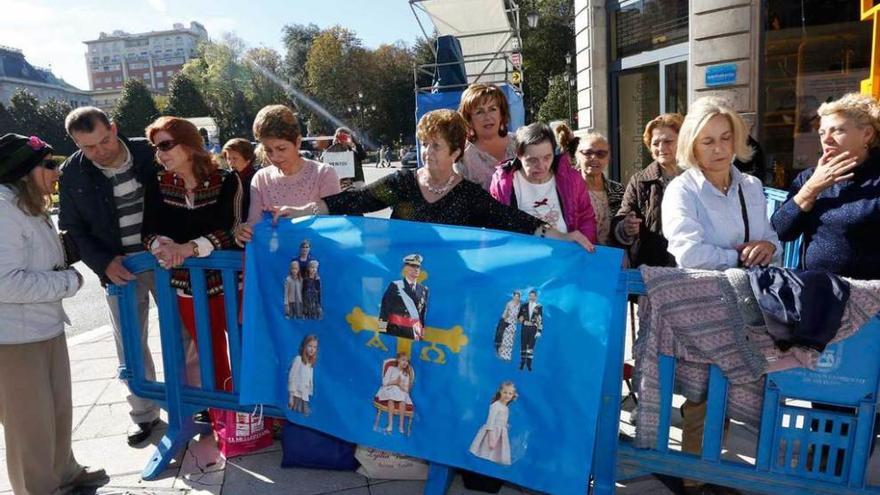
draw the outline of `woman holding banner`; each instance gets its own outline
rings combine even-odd
[[[299,152],[302,141],[298,119],[291,109],[283,105],[269,105],[260,110],[255,119],[253,126],[254,136],[260,143],[271,166],[264,167],[257,171],[252,180],[250,204],[248,210],[247,222],[240,225],[235,232],[236,241],[242,245],[252,238],[252,227],[261,220],[264,212],[276,209],[302,206],[319,200],[324,197],[340,192],[340,182],[333,167],[301,157]]]
[[[538,235],[542,237],[575,241],[590,252],[594,250],[593,243],[578,230],[567,233],[560,232],[555,227],[516,208],[503,205],[495,200],[479,186],[464,179],[455,172],[454,165],[465,147],[467,130],[466,121],[457,113],[450,110],[435,110],[424,115],[417,125],[417,135],[422,143],[422,156],[425,166],[418,170],[401,170],[360,189],[346,191],[300,207],[279,207],[273,209],[275,219],[282,217],[295,217],[320,214],[363,214],[392,207],[391,218],[439,224],[481,227]]]

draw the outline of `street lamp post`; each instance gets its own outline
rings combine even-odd
[[[529,27],[533,29],[537,27],[539,16],[536,12],[531,12],[527,14],[527,23]]]
[[[568,115],[567,120],[570,126],[571,125],[572,119],[572,112],[570,92],[571,85],[569,83],[575,81],[570,77],[570,73],[569,69],[572,57],[570,53],[566,53],[565,58],[566,63],[564,75],[564,78],[566,89],[568,105]]]

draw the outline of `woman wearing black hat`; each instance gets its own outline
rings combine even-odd
[[[47,213],[49,199],[59,175],[56,162],[51,160],[52,148],[37,137],[6,134],[0,140],[0,233],[0,322],[0,417],[0,423],[4,427],[7,466],[10,483],[15,494],[48,494],[83,487],[101,486],[108,481],[104,471],[86,468],[77,463],[71,450],[72,408],[70,367],[64,325],[68,320],[60,300],[74,295],[83,284],[83,276],[67,265],[63,248],[53,224]]]

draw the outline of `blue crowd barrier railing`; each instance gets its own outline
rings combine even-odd
[[[648,449],[636,449],[629,440],[619,438],[619,425],[623,357],[625,337],[622,325],[615,325],[622,330],[610,340],[609,359],[605,374],[596,451],[606,453],[617,452],[616,456],[598,456],[593,467],[593,493],[609,494],[614,492],[615,481],[649,473],[657,473],[765,493],[829,494],[880,493],[880,486],[867,485],[866,478],[873,438],[880,377],[880,320],[876,316],[852,337],[828,346],[821,356],[816,370],[798,369],[769,373],[765,379],[762,416],[758,434],[754,464],[721,459],[723,445],[728,382],[718,367],[710,365],[709,392],[701,455],[693,455],[670,449],[669,437],[676,362],[673,356],[661,356],[659,365],[661,406],[656,447]],[[622,275],[621,288],[631,295],[644,295],[645,289],[638,272],[630,271]],[[799,239],[784,245],[783,266],[799,267],[802,243]],[[786,200],[787,192],[767,188],[768,215]],[[842,407],[843,410],[814,409],[791,401],[812,401]]]
[[[699,457],[669,449],[669,434],[676,359],[662,355],[660,362],[661,409],[657,445],[651,449],[637,449],[619,436],[622,373],[625,350],[627,298],[631,295],[643,295],[646,291],[638,270],[625,270],[620,276],[617,301],[612,309],[614,334],[609,337],[609,354],[601,385],[601,407],[599,414],[594,464],[591,469],[593,494],[613,494],[616,481],[640,473],[661,473],[762,492],[809,494],[876,493],[880,487],[867,486],[865,478],[871,446],[880,372],[880,332],[863,330],[847,340],[829,346],[823,355],[826,369],[810,370],[796,369],[767,375],[762,419],[754,465],[721,460],[728,383],[719,369],[711,365],[703,448]],[[120,297],[121,324],[126,366],[122,372],[134,394],[157,402],[168,412],[168,429],[141,475],[145,480],[155,479],[196,434],[206,432],[205,426],[193,423],[192,414],[209,407],[250,413],[255,405],[240,404],[238,390],[241,361],[241,326],[239,322],[239,282],[244,260],[242,252],[215,252],[210,257],[186,260],[183,266],[191,274],[201,386],[187,385],[181,323],[175,289],[171,287],[171,272],[160,267],[153,256],[146,253],[126,259],[125,265],[133,274],[154,271],[164,378],[148,381],[144,374],[135,280],[123,286],[110,286],[107,291]],[[222,275],[232,381],[230,392],[215,381],[205,270],[219,270]],[[455,473],[450,467],[431,463],[424,493],[440,495],[446,492]],[[788,404],[791,398],[854,408],[854,413],[812,409]],[[785,245],[784,266],[798,266],[800,240]],[[785,191],[767,190],[769,213],[785,200]],[[265,407],[265,414],[284,418],[284,412],[274,407]],[[880,331],[880,321],[876,317],[867,324]]]

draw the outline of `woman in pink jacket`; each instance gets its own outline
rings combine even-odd
[[[494,172],[489,191],[494,198],[504,204],[517,207],[563,232],[579,231],[591,242],[595,244],[597,240],[596,219],[585,184],[578,173],[572,168],[567,154],[555,156],[556,145],[554,135],[548,126],[542,123],[535,123],[518,129],[515,138],[516,158],[505,163]]]

